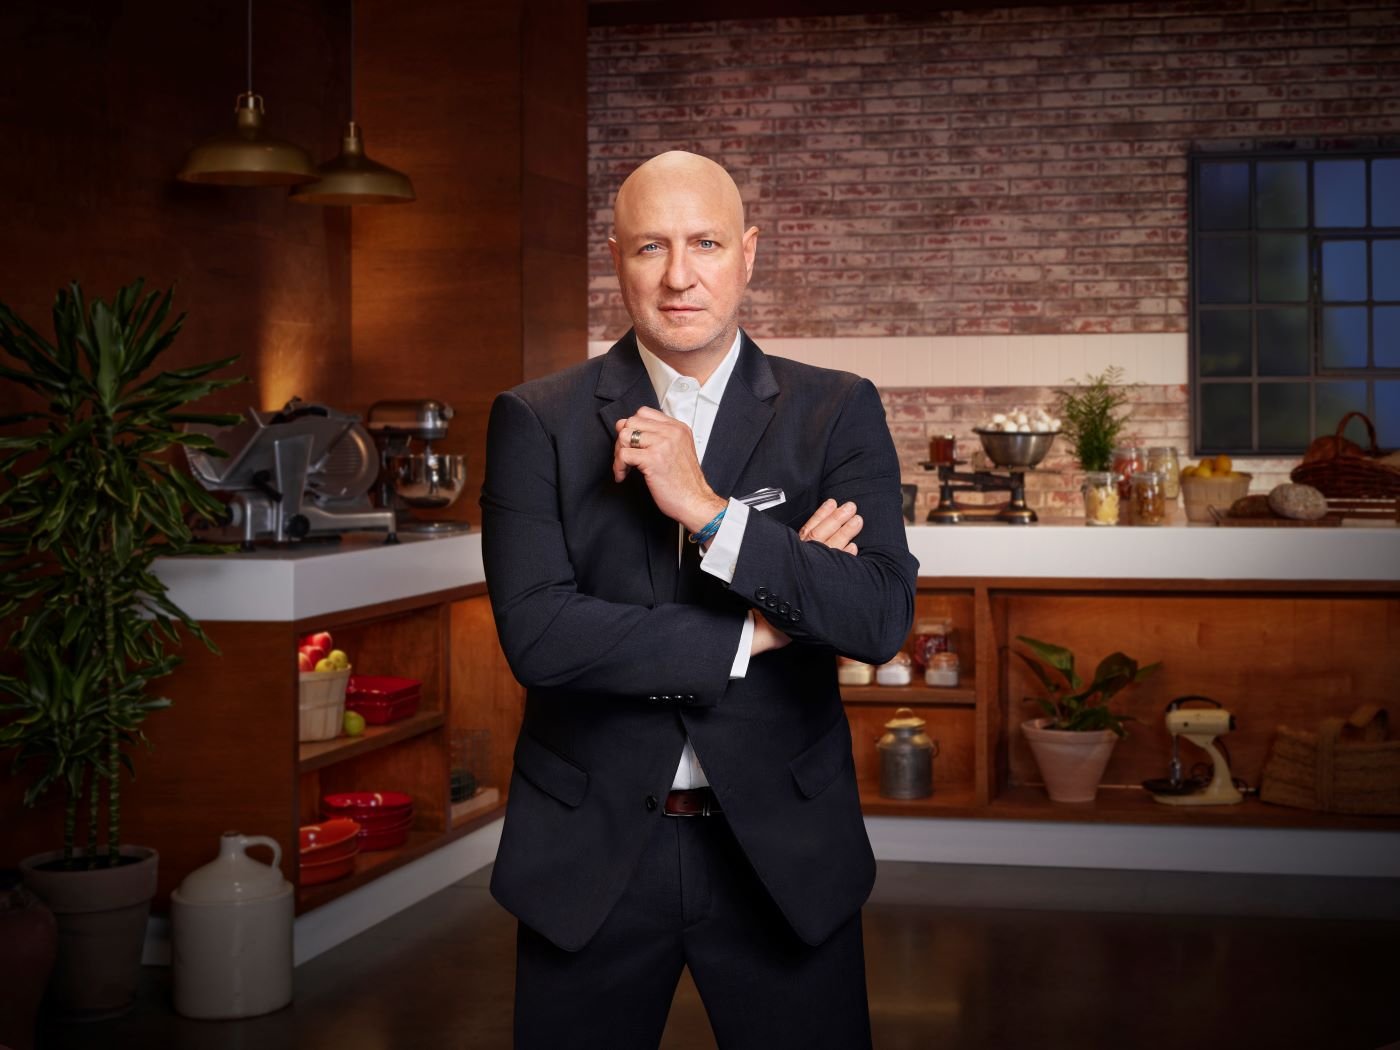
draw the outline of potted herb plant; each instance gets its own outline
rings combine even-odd
[[[1121,652],[1113,652],[1101,661],[1087,685],[1076,672],[1074,654],[1066,648],[1020,635],[1016,636],[1032,653],[1016,650],[1044,688],[1045,696],[1026,699],[1041,706],[1046,716],[1022,723],[1022,731],[1031,748],[1052,802],[1082,802],[1094,800],[1103,772],[1118,740],[1126,734],[1125,724],[1132,716],[1118,715],[1108,705],[1109,700],[1128,686],[1143,680],[1160,668],[1160,662],[1142,666]]]
[[[65,793],[60,849],[22,860],[25,881],[57,913],[61,951],[50,991],[57,1008],[68,1015],[95,1017],[123,1011],[132,1003],[157,861],[155,851],[121,842],[121,773],[134,774],[131,751],[144,742],[143,719],[170,702],[152,693],[152,684],[178,666],[179,626],[213,647],[196,623],[169,600],[150,567],[156,557],[223,550],[195,540],[190,521],[216,518],[222,506],[167,458],[180,445],[214,452],[210,438],[184,430],[187,422],[233,423],[238,416],[188,413],[184,407],[240,380],[211,377],[234,357],[176,370],[154,371],[183,324],[183,314],[168,323],[171,292],[142,294],[141,280],[120,289],[110,305],[99,299],[87,304],[76,281],[55,297],[52,344],[0,303],[0,349],[13,361],[0,364],[0,381],[23,387],[22,402],[33,407],[0,418],[0,475],[0,613],[6,648],[23,656],[20,674],[0,674],[0,753],[13,754],[12,770],[33,776],[23,801],[31,807],[52,787]]]

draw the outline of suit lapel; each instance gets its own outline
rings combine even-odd
[[[710,487],[724,499],[737,494],[732,491],[774,415],[771,401],[779,392],[779,387],[765,356],[747,335],[743,334],[739,358],[721,401],[702,466]]]
[[[603,363],[594,395],[602,402],[597,412],[610,442],[616,441],[616,421],[633,415],[643,405],[660,410],[655,393],[636,346],[634,334],[630,331],[608,351]],[[675,601],[678,573],[676,559],[677,524],[658,511],[641,475],[633,470],[622,484],[629,496],[628,506],[636,516],[644,537],[655,603]],[[605,483],[613,484],[610,475]]]

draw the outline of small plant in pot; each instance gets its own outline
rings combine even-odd
[[[153,366],[179,333],[184,314],[169,322],[171,292],[142,294],[141,280],[120,289],[113,301],[87,304],[76,281],[55,298],[52,344],[0,303],[0,381],[21,387],[29,409],[0,417],[0,476],[0,616],[7,650],[23,657],[19,674],[0,674],[0,752],[13,755],[11,771],[32,776],[23,801],[31,807],[53,787],[64,792],[61,849],[22,860],[25,881],[58,915],[61,951],[51,991],[57,1009],[72,1016],[95,1017],[120,1012],[131,1003],[156,871],[156,852],[121,840],[121,773],[134,774],[131,749],[146,742],[141,726],[147,716],[170,702],[151,693],[152,684],[178,666],[179,627],[214,647],[195,622],[171,602],[151,567],[156,557],[225,550],[195,539],[190,520],[215,520],[223,506],[167,460],[170,452],[184,445],[217,453],[208,437],[184,431],[183,423],[236,423],[238,415],[187,413],[184,406],[242,380],[210,377],[235,358],[156,373]]]
[[[1016,636],[1032,652],[1016,651],[1046,691],[1044,696],[1026,699],[1041,706],[1046,716],[1022,723],[1022,731],[1032,750],[1053,802],[1092,802],[1114,746],[1126,733],[1125,723],[1133,718],[1115,713],[1108,705],[1109,700],[1127,687],[1143,680],[1160,668],[1160,662],[1142,666],[1121,652],[1113,652],[1100,662],[1091,681],[1086,684],[1076,671],[1074,654],[1066,648],[1024,636]]]

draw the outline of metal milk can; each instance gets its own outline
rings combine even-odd
[[[292,999],[294,888],[280,873],[281,845],[273,838],[226,832],[221,836],[219,857],[188,875],[171,896],[174,1002],[177,1012],[191,1018],[224,1019],[255,1016],[283,1008]],[[247,856],[247,848],[257,845],[269,847],[274,855],[271,866]]]
[[[928,797],[933,793],[932,760],[938,752],[938,745],[924,732],[926,721],[916,716],[911,708],[899,708],[892,719],[885,724],[886,732],[877,744],[880,761],[880,794],[885,797],[904,800]]]

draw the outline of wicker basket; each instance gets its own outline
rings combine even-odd
[[[1342,417],[1336,428],[1336,440],[1332,441],[1331,455],[1302,463],[1291,472],[1293,482],[1313,486],[1329,498],[1383,499],[1400,497],[1400,468],[1377,461],[1380,454],[1373,422],[1362,412],[1350,412]],[[1338,454],[1343,433],[1352,418],[1359,418],[1367,429],[1370,445],[1363,456]]]
[[[1400,740],[1387,740],[1387,712],[1375,704],[1361,706],[1349,719],[1333,718],[1324,720],[1316,733],[1280,726],[1262,774],[1260,797],[1267,802],[1324,812],[1382,815],[1400,815]]]

